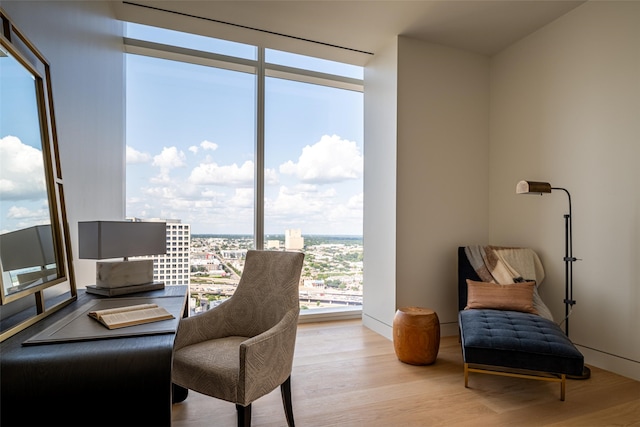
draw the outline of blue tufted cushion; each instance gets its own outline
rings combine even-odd
[[[459,322],[464,359],[465,363],[488,365],[572,375],[580,375],[583,370],[584,358],[556,323],[534,314],[511,311],[484,309],[471,309],[459,311]]]

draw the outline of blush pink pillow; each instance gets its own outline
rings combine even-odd
[[[467,305],[464,309],[488,309],[507,310],[538,314],[537,310],[533,307],[533,294],[535,282],[527,282],[508,284],[504,285],[498,284],[474,281],[467,279]]]

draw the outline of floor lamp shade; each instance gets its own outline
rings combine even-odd
[[[516,190],[516,194],[534,194],[551,193],[552,189],[551,184],[546,182],[526,181],[523,180],[517,183]]]
[[[96,266],[96,286],[106,288],[113,288],[145,284],[153,282],[153,259],[147,259],[128,261],[128,257],[166,254],[166,222],[102,221],[78,222],[79,250],[79,258],[84,259],[101,259],[124,258],[125,261],[98,262]]]

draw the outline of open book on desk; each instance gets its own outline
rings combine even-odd
[[[115,329],[130,326],[176,318],[164,308],[154,304],[140,304],[136,305],[91,311],[87,314],[101,323],[110,329]]]

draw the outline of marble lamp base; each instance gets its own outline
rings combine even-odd
[[[102,288],[115,288],[146,284],[153,282],[153,259],[145,259],[143,260],[123,261],[101,262],[96,262],[96,286]]]

